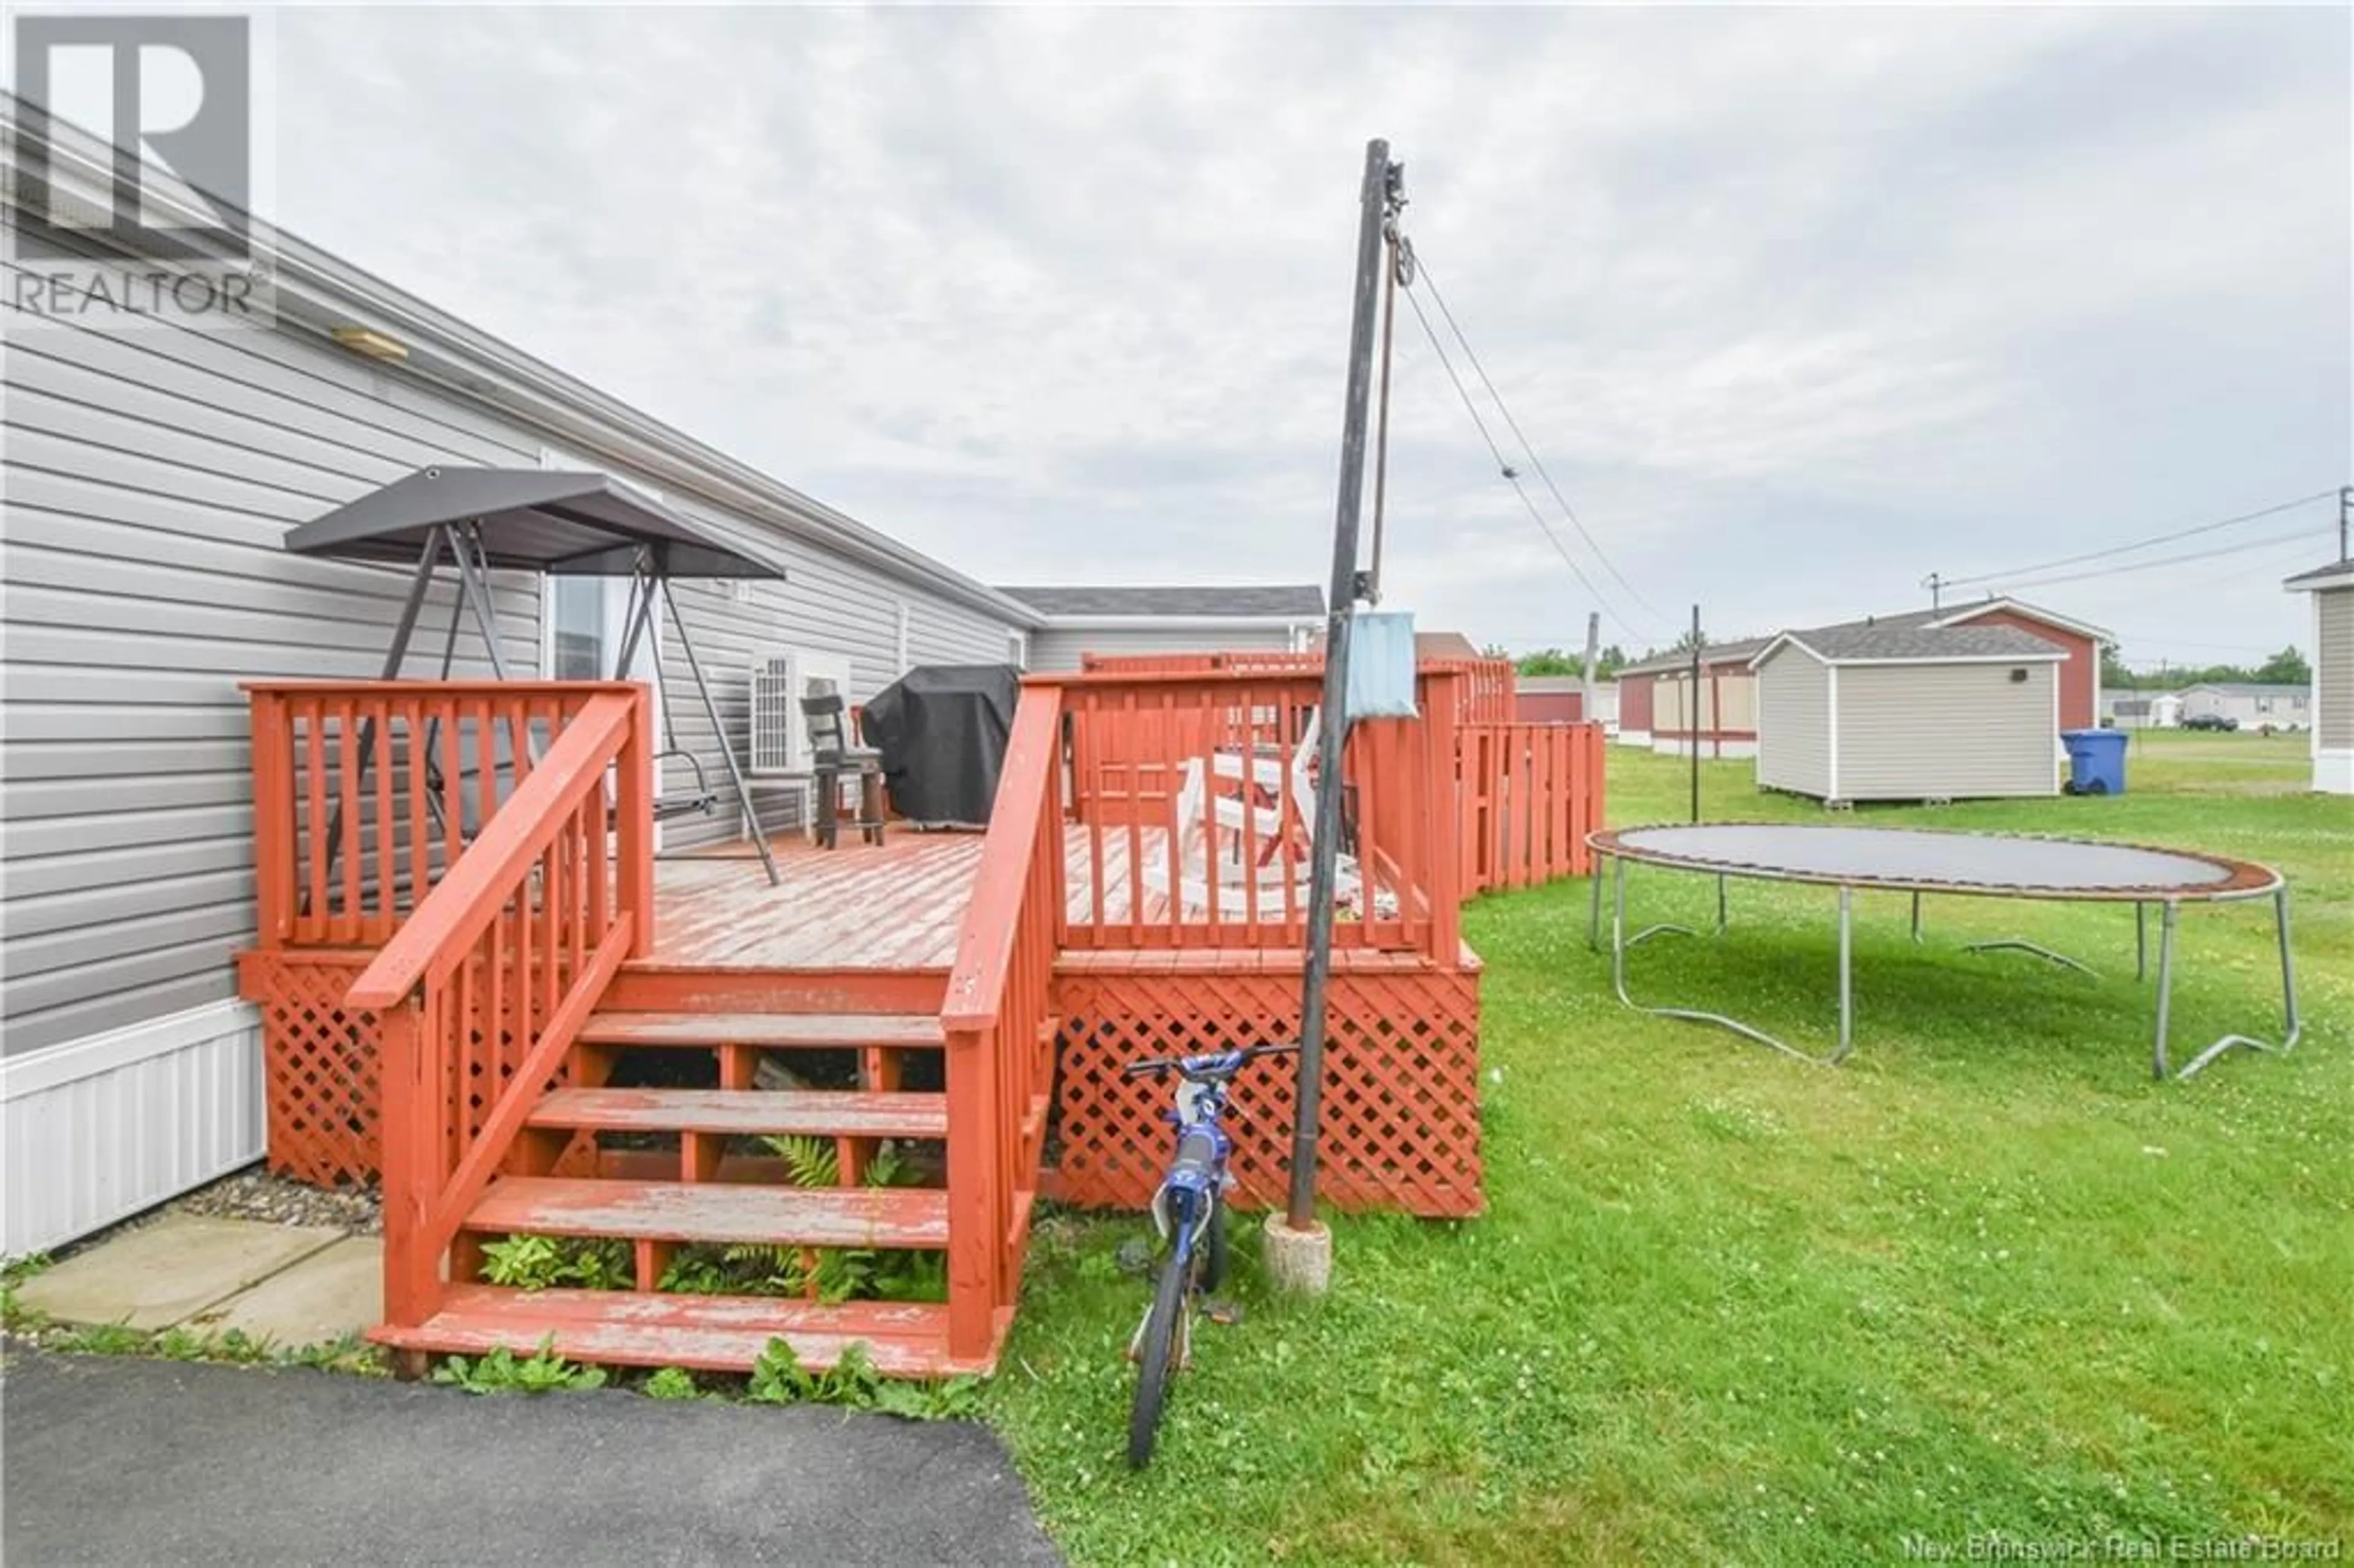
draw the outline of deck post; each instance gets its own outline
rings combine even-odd
[[[651,688],[640,683],[632,688],[629,738],[619,755],[615,770],[617,787],[615,847],[617,858],[616,886],[619,907],[635,916],[631,958],[647,957],[653,944],[653,831],[651,762],[653,741]]]
[[[439,1044],[427,1028],[422,998],[415,991],[381,1015],[379,1054],[382,1103],[382,1189],[385,1259],[383,1311],[389,1325],[412,1328],[424,1322],[439,1308],[440,1255],[430,1245],[428,1218],[438,1186],[443,1115],[434,1064]]]
[[[1000,1128],[997,1116],[996,1053],[987,1032],[958,1031],[947,1036],[945,1054],[948,1101],[949,1286],[949,1352],[953,1359],[985,1359],[993,1342],[999,1253],[1004,1232],[996,1184]]]
[[[257,946],[265,950],[281,949],[290,936],[294,887],[296,821],[293,804],[293,765],[289,713],[281,694],[273,692],[249,691],[249,712],[256,868]]]
[[[1425,777],[1421,784],[1427,845],[1420,860],[1420,874],[1427,877],[1431,918],[1431,958],[1443,968],[1452,969],[1460,965],[1461,854],[1458,842],[1463,824],[1461,805],[1457,793],[1458,752],[1460,735],[1458,703],[1465,677],[1453,671],[1441,671],[1426,677],[1423,709]]]

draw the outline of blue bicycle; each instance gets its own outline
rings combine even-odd
[[[1180,1075],[1173,1109],[1166,1118],[1176,1128],[1176,1157],[1152,1200],[1152,1217],[1165,1249],[1149,1311],[1131,1340],[1128,1355],[1140,1365],[1127,1452],[1131,1468],[1142,1468],[1151,1457],[1171,1374],[1190,1362],[1193,1299],[1222,1283],[1227,1267],[1226,1194],[1234,1182],[1226,1169],[1233,1144],[1221,1123],[1230,1083],[1244,1065],[1261,1057],[1298,1053],[1297,1044],[1257,1046],[1182,1057],[1141,1059],[1124,1067],[1126,1077]]]

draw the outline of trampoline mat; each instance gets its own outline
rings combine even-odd
[[[2253,896],[2278,886],[2277,874],[2262,865],[2187,852],[2071,840],[1937,831],[1778,824],[1703,824],[1643,827],[1596,832],[1588,841],[1604,853],[1636,861],[1743,876],[1839,885],[2061,899],[2207,899]]]

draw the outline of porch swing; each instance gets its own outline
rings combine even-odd
[[[657,597],[663,604],[725,764],[737,804],[773,887],[780,877],[672,585],[673,578],[783,580],[784,570],[744,553],[722,531],[688,519],[600,472],[429,466],[291,530],[284,547],[313,557],[412,567],[412,578],[384,662],[382,679],[398,680],[429,588],[444,558],[453,567],[460,601],[473,622],[495,678],[510,679],[491,585],[493,571],[527,572],[544,577],[624,578],[629,584],[611,680],[628,681],[641,642],[651,636]],[[719,800],[699,757],[679,744],[660,657],[652,671],[663,712],[664,746],[652,760],[684,759],[694,780],[692,788],[656,799],[655,821],[713,813]],[[442,652],[440,678],[447,680],[453,662],[461,617],[453,610]],[[362,778],[373,763],[375,736],[364,728],[355,758]],[[498,736],[491,766],[513,772],[510,742]],[[445,836],[461,830],[441,819],[438,788],[425,801]],[[331,829],[326,841],[332,856],[340,836]],[[428,743],[426,767],[435,772],[434,748]]]

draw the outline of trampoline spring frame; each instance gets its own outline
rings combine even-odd
[[[1660,922],[1629,935],[1627,925],[1627,857],[1596,843],[1591,877],[1588,949],[1599,952],[1604,859],[1609,862],[1611,883],[1610,952],[1613,990],[1621,1004],[1635,1012],[1719,1027],[1813,1065],[1837,1065],[1853,1049],[1853,887],[1838,884],[1838,1033],[1834,1049],[1823,1055],[1807,1052],[1757,1026],[1707,1010],[1651,1005],[1634,1001],[1627,983],[1626,954],[1640,943],[1661,935],[1698,936],[1690,927]],[[2227,1033],[2200,1050],[2177,1071],[2169,1056],[2175,950],[2180,900],[2161,898],[2156,990],[2152,1074],[2158,1081],[2187,1081],[2233,1048],[2286,1054],[2301,1039],[2302,1022],[2297,1004],[2286,885],[2279,882],[2270,890],[2281,979],[2284,1033],[2278,1044],[2242,1033]],[[2024,950],[2098,978],[2087,966],[2052,949],[2019,938],[1968,944],[1966,951]],[[2148,969],[2147,901],[2136,899],[2136,980],[2145,980]],[[1728,930],[1726,875],[1718,874],[1716,936]],[[1911,893],[1911,938],[1923,941],[1920,891]]]

